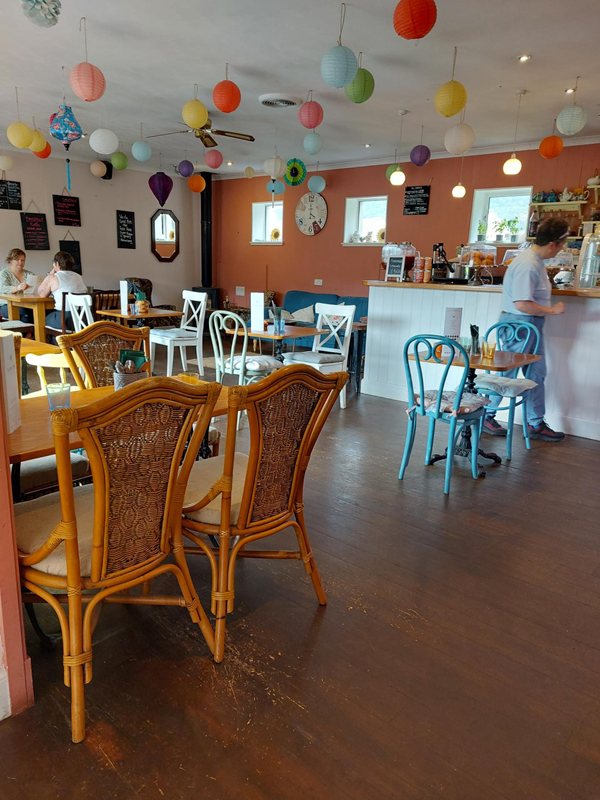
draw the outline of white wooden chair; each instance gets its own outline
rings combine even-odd
[[[155,349],[156,344],[167,346],[167,377],[173,376],[174,347],[179,347],[183,370],[187,371],[186,347],[195,347],[197,357],[199,374],[204,376],[203,353],[203,343],[202,339],[208,295],[206,293],[183,290],[182,295],[184,303],[180,328],[160,328],[152,329],[150,333],[150,359],[154,365]]]
[[[94,324],[94,319],[92,310],[93,300],[91,294],[78,294],[68,293],[67,298],[67,307],[71,314],[73,328],[74,332],[78,332],[89,325]]]
[[[311,366],[325,374],[342,371],[347,371],[347,363],[356,306],[318,303],[314,307],[317,315],[317,329],[325,332],[314,337],[312,351],[305,351],[284,353],[284,365],[303,364]],[[346,408],[346,385],[340,393],[340,408]]]

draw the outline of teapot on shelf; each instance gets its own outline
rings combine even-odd
[[[573,192],[572,199],[577,201],[586,202],[589,196],[589,191],[583,187],[577,187]]]
[[[546,203],[547,202],[558,202],[559,198],[558,195],[554,189],[547,195]]]
[[[600,186],[600,176],[599,171],[600,170],[596,169],[593,176],[588,179],[587,184],[589,186]]]
[[[566,202],[570,201],[573,197],[572,193],[568,191],[567,187],[565,187],[564,191],[561,193],[559,198],[561,202]]]

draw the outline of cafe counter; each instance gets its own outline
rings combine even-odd
[[[469,324],[478,324],[481,335],[500,318],[501,286],[474,286],[430,283],[423,284],[376,281],[363,281],[369,288],[368,330],[362,393],[406,402],[407,389],[402,355],[405,343],[411,336],[421,333],[442,334],[446,307],[463,308],[461,336],[469,336]],[[545,342],[547,354],[548,374],[546,381],[546,419],[551,427],[573,435],[600,440],[600,290],[555,289],[552,294],[554,303],[563,298],[567,309],[563,315],[547,317],[545,327]],[[437,387],[441,376],[437,365],[425,365],[424,374],[428,386]]]

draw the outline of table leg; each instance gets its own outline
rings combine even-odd
[[[27,371],[28,365],[25,357],[21,357],[21,392],[22,396],[28,395],[29,389]]]
[[[46,342],[45,331],[46,309],[44,303],[37,303],[33,304],[33,311],[35,334],[35,339],[40,342]]]
[[[279,361],[283,363],[284,362],[283,351],[283,340],[274,340],[274,348],[275,358]]]
[[[354,354],[355,384],[355,390],[358,395],[361,391],[362,373],[362,355],[364,344],[366,331],[362,329],[354,332],[354,346],[355,350]]]
[[[12,321],[17,321],[20,319],[19,310],[19,306],[15,304],[10,300],[7,299],[7,307],[8,319]]]

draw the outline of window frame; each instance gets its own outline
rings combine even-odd
[[[489,211],[489,202],[491,198],[513,196],[528,197],[529,207],[531,205],[533,186],[518,186],[514,187],[509,187],[482,189],[475,189],[473,192],[473,197],[469,230],[468,242],[473,243],[477,242],[479,219],[487,218]],[[491,239],[485,239],[485,244],[500,245],[520,244],[527,239],[527,228],[525,228],[525,233],[523,239],[519,239],[515,244],[507,241],[497,242],[494,235]]]
[[[387,218],[389,199],[389,195],[377,195],[371,196],[345,197],[345,204],[344,225],[342,246],[370,247],[374,246],[381,247],[386,243],[386,239],[382,242],[377,241],[367,242],[349,242],[350,238],[356,230],[360,230],[360,222],[361,204],[370,201],[381,201],[385,200],[386,205],[385,214],[385,229],[387,235]]]
[[[283,244],[283,210],[284,200],[279,200],[271,201],[252,202],[251,223],[251,245],[279,246]],[[267,238],[267,228],[268,210],[272,207],[281,207],[281,239],[277,241],[273,241]],[[259,234],[265,237],[264,239],[257,238]]]

